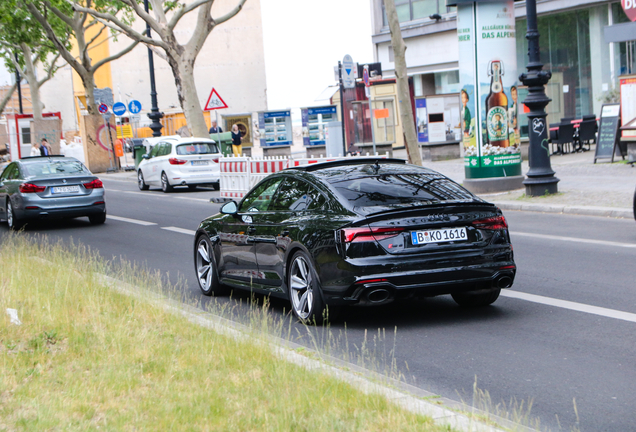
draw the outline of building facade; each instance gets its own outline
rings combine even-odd
[[[552,78],[545,91],[552,100],[547,109],[549,123],[555,123],[565,117],[580,118],[585,115],[599,115],[603,102],[618,101],[619,76],[636,72],[636,44],[630,40],[612,39],[605,36],[609,28],[618,24],[630,22],[623,10],[620,2],[580,0],[537,0],[537,7],[541,54],[544,69],[552,72]],[[448,131],[456,130],[459,125],[455,124],[459,114],[452,113],[460,107],[459,57],[456,7],[446,7],[446,0],[395,0],[404,40],[407,46],[406,59],[409,75],[412,79],[415,98],[434,96],[457,97],[457,104],[449,105],[444,121]],[[372,38],[375,60],[381,62],[384,78],[393,77],[395,67],[383,0],[371,0],[372,14]],[[525,1],[514,1],[514,11],[516,26],[516,52],[518,73],[524,72],[527,59]],[[519,118],[521,138],[527,137],[527,120],[520,109]],[[526,90],[519,85],[518,96],[520,103],[525,98]],[[452,142],[452,133],[448,133],[448,142]]]

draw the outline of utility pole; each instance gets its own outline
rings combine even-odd
[[[539,196],[557,193],[557,185],[559,181],[551,167],[548,139],[548,131],[545,108],[551,100],[547,97],[544,87],[551,77],[551,71],[544,71],[540,58],[539,43],[539,35],[537,23],[536,0],[526,0],[527,33],[529,61],[527,65],[527,72],[519,76],[520,81],[528,87],[528,95],[522,103],[531,110],[528,114],[529,146],[529,170],[526,178],[523,182],[526,188],[526,196]]]

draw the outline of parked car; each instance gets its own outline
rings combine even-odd
[[[354,158],[286,169],[262,180],[238,203],[230,201],[222,206],[220,213],[203,220],[195,234],[194,251],[195,270],[200,288],[205,295],[224,295],[232,288],[247,289],[289,299],[295,316],[305,323],[322,322],[327,306],[331,314],[342,305],[381,305],[397,299],[450,294],[458,304],[466,306],[486,306],[497,300],[501,289],[512,286],[516,270],[506,219],[496,206],[479,198],[440,173],[396,159]]]
[[[168,138],[155,144],[149,154],[144,155],[138,167],[138,186],[140,190],[147,190],[151,186],[160,186],[164,192],[171,192],[175,186],[187,186],[192,190],[201,185],[210,185],[218,190],[220,179],[220,170],[219,161],[222,156],[217,145],[213,140],[205,138]]]
[[[87,216],[92,224],[103,224],[106,219],[106,209],[103,182],[94,175],[76,158],[54,155],[42,157],[25,157],[8,165],[0,176],[0,218],[5,219],[11,229],[18,229],[30,220],[56,218],[71,218]]]

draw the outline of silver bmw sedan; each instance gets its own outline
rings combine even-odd
[[[45,156],[43,157],[27,157],[11,163],[6,167],[0,176],[0,218],[5,219],[11,229],[19,229],[30,220],[53,218],[71,218],[87,216],[92,224],[103,224],[106,219],[106,209],[103,182],[94,175],[76,158],[61,156]]]

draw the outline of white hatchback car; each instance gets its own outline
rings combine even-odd
[[[137,170],[138,186],[140,190],[146,190],[152,185],[160,186],[164,192],[171,192],[175,186],[188,186],[192,191],[199,185],[210,185],[218,189],[220,180],[220,168],[219,161],[222,156],[215,141],[205,138],[182,138],[166,137],[166,139],[155,144],[149,154],[144,155]]]

